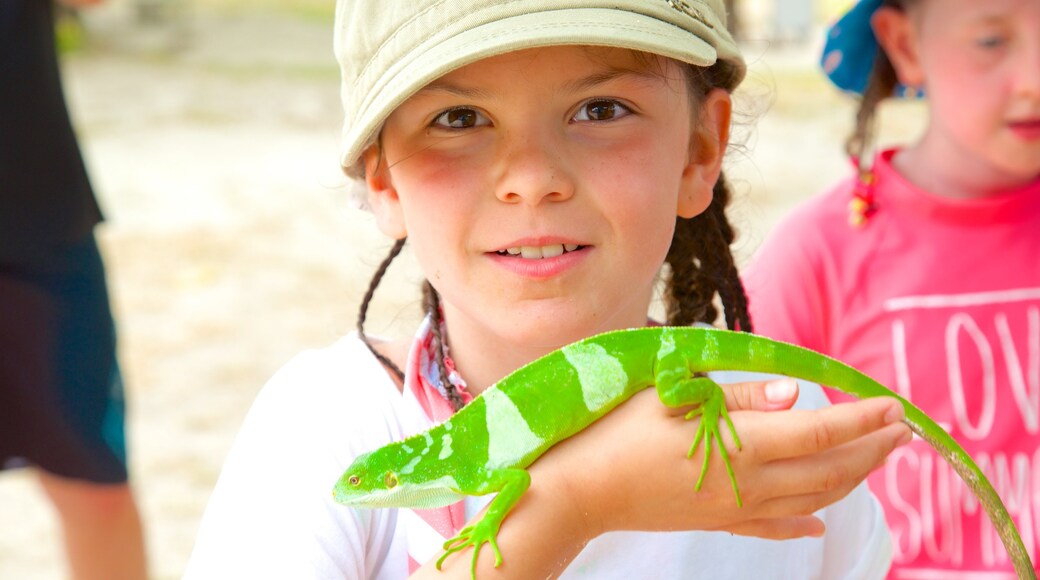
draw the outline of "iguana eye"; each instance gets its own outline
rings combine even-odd
[[[354,486],[358,486],[360,483],[360,479],[357,475],[353,475],[349,477],[348,481],[350,485]]]
[[[392,489],[398,485],[398,479],[395,473],[391,472],[388,472],[385,477],[385,485],[387,489]]]

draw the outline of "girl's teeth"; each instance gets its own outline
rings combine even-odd
[[[564,253],[564,247],[561,245],[554,245],[541,248],[541,253],[543,258],[549,258],[559,256]]]
[[[540,247],[523,246],[521,249],[521,256],[526,259],[539,259],[543,257],[542,248]]]
[[[529,246],[513,247],[507,248],[505,252],[509,255],[516,256],[520,256],[525,259],[535,259],[550,258],[559,256],[566,252],[574,251],[580,247],[578,244],[554,244],[556,245],[536,246]]]

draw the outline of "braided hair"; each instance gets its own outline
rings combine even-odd
[[[665,259],[664,296],[667,325],[688,325],[698,322],[714,324],[720,316],[715,297],[721,305],[721,313],[729,329],[751,332],[752,326],[747,306],[747,297],[740,279],[731,247],[736,235],[725,211],[731,197],[726,179],[721,174],[713,189],[713,199],[704,212],[692,218],[677,217],[672,242]],[[741,77],[740,71],[727,63],[720,61],[710,68],[684,67],[685,76],[693,95],[703,98],[712,89],[719,88],[732,91]],[[446,339],[441,333],[442,319],[439,295],[427,279],[423,284],[423,311],[432,321],[434,355],[442,385],[450,385],[444,360]],[[359,309],[357,329],[360,338],[380,361],[403,381],[404,374],[397,366],[376,351],[365,336],[363,327],[370,301],[388,266],[400,252],[406,239],[397,240],[373,277]],[[449,402],[456,410],[462,407],[462,399],[455,390],[448,388]]]
[[[883,48],[879,47],[867,84],[860,100],[855,119],[855,126],[852,133],[845,142],[846,153],[857,162],[858,168],[861,172],[866,170],[869,163],[868,155],[874,144],[877,112],[880,105],[884,100],[895,95],[899,83],[896,71]],[[915,0],[885,0],[882,6],[903,10]]]
[[[746,294],[739,276],[731,246],[735,239],[736,233],[725,212],[732,196],[724,174],[721,173],[713,188],[712,201],[704,212],[691,218],[677,217],[672,242],[665,259],[667,266],[664,297],[667,324],[681,326],[700,322],[714,324],[718,321],[719,311],[715,299],[717,295],[727,329],[752,332],[752,325],[748,311]],[[708,69],[690,66],[685,68],[687,83],[692,94],[702,98],[715,88],[732,91],[739,80],[739,70],[721,61]]]

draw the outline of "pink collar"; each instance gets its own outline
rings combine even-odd
[[[419,327],[409,353],[408,360],[405,370],[405,389],[410,390],[429,419],[438,423],[449,418],[455,413],[448,401],[447,388],[455,389],[467,405],[473,398],[472,394],[466,391],[466,383],[455,369],[452,361],[446,351],[444,361],[451,385],[446,386],[442,384],[436,362],[436,358],[432,345],[433,341],[432,320],[428,315]],[[442,336],[446,335],[442,324]]]

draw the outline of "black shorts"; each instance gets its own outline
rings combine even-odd
[[[127,481],[123,388],[115,350],[115,331],[110,308],[103,266],[94,237],[90,235],[80,243],[50,250],[43,259],[28,263],[0,263],[0,468],[34,465],[56,475],[102,483],[119,483]]]

